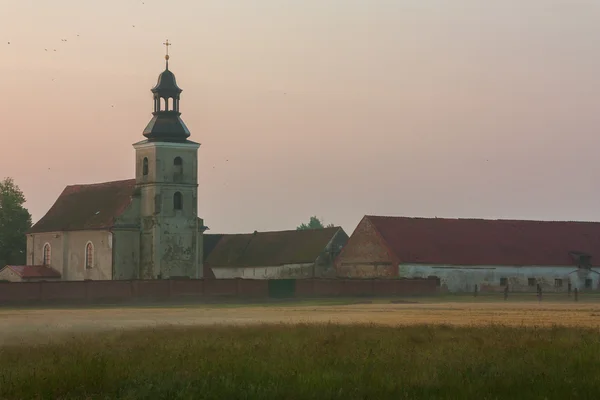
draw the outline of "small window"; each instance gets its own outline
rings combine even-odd
[[[535,278],[528,278],[528,286],[532,287],[537,285],[535,284],[537,283]]]
[[[592,279],[586,279],[585,282],[585,288],[587,289],[591,289],[592,287],[593,282]]]
[[[181,157],[176,157],[174,160],[174,171],[175,175],[182,175],[183,171],[183,162]]]
[[[51,264],[51,247],[49,243],[47,243],[44,245],[43,252],[43,265],[48,266]]]
[[[148,159],[146,156],[143,160],[143,176],[147,176],[148,174]]]
[[[182,195],[180,192],[175,192],[173,199],[174,205],[174,209],[177,210],[182,210],[183,206],[183,202]]]
[[[556,279],[555,280],[555,287],[562,287],[563,285],[563,280],[558,278]]]
[[[85,253],[85,267],[86,269],[90,269],[93,267],[94,249],[93,245],[90,241],[86,244]]]
[[[501,278],[500,279],[500,286],[507,286],[508,283],[507,278],[503,277]]]

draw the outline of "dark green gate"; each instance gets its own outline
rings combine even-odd
[[[296,280],[294,279],[277,279],[273,280],[269,280],[268,289],[270,298],[290,298],[295,296]]]

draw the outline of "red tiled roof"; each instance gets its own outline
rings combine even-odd
[[[114,224],[115,218],[121,215],[130,203],[135,185],[135,179],[92,184],[67,186],[45,216],[38,221],[29,231],[29,233],[102,229],[110,229]]]
[[[212,236],[218,241],[209,254],[205,256],[206,263],[211,267],[248,267],[277,266],[291,264],[313,263],[322,254],[327,245],[341,228],[337,227],[320,229],[259,232],[247,234],[204,235],[206,239]]]
[[[61,278],[61,274],[57,271],[50,267],[46,266],[34,266],[12,265],[8,265],[4,268],[8,268],[10,269],[23,278]]]
[[[580,252],[591,255],[591,266],[600,266],[600,222],[570,222],[507,220],[424,218],[365,216],[373,225],[401,263],[443,264],[450,265],[496,265],[563,266],[576,264],[569,252]]]

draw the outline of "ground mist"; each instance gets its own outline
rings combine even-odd
[[[132,331],[89,334],[57,339],[54,343],[41,345],[17,344],[0,348],[0,399],[48,398],[53,399],[368,399],[544,399],[597,398],[600,391],[600,337],[598,330],[575,328],[513,328],[498,326],[464,328],[444,326],[387,327],[359,325],[266,325],[249,327],[170,327]]]

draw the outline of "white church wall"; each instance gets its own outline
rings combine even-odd
[[[68,256],[66,280],[63,276],[63,280],[75,281],[88,279],[95,280],[112,280],[112,233],[105,230],[93,230],[91,231],[78,231],[68,232],[67,242]],[[94,249],[91,268],[86,268],[85,259],[86,247],[87,243],[92,243]]]
[[[60,273],[64,278],[66,265],[63,248],[64,238],[64,233],[60,232],[50,232],[46,233],[39,233],[29,234],[27,240],[27,256],[26,265],[44,265],[44,246],[49,243],[50,247],[50,266]]]
[[[473,266],[433,265],[409,264],[399,264],[399,276],[409,278],[425,278],[429,276],[437,276],[440,280],[440,284],[451,292],[473,292],[476,284],[479,289],[502,289],[501,279],[505,278],[510,291],[535,291],[538,283],[542,286],[544,291],[560,292],[568,290],[568,285],[570,281],[572,289],[585,290],[597,290],[600,282],[600,269],[595,268],[590,270],[579,269],[575,266],[524,266],[520,267],[506,266]],[[562,287],[556,287],[556,279],[562,279]],[[529,279],[535,279],[535,283]]]

